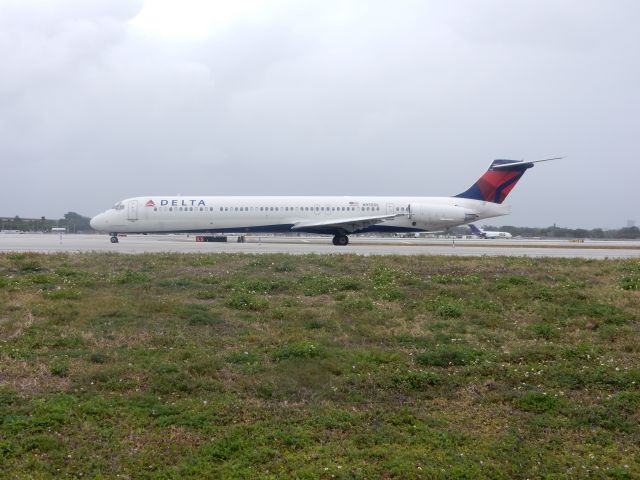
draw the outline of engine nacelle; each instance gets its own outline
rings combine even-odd
[[[410,218],[414,226],[426,230],[435,230],[459,225],[476,220],[480,216],[473,210],[459,206],[432,204],[424,204],[414,203],[409,205],[410,211]]]

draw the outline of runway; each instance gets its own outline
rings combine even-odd
[[[196,242],[194,235],[136,235],[121,237],[119,244],[110,244],[108,236],[95,234],[0,234],[0,252],[39,252],[46,253],[69,252],[115,252],[131,254],[161,252],[200,253],[241,253],[262,254],[267,253],[312,254],[401,255],[498,256],[537,257],[554,257],[596,259],[640,258],[640,241],[586,241],[579,243],[563,240],[512,239],[508,240],[406,238],[383,238],[352,236],[350,244],[344,248],[332,245],[330,237],[294,237],[246,236],[246,243],[237,243],[236,237],[229,237],[228,243],[208,242]]]

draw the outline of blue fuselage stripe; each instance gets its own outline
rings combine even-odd
[[[312,233],[334,235],[341,230],[334,228],[329,228],[323,229],[319,228],[315,228],[307,230],[302,229],[292,230],[293,224],[276,224],[274,225],[253,226],[226,228],[196,229],[173,230],[151,231],[147,230],[138,233],[164,234],[169,233]],[[418,228],[394,226],[377,225],[373,225],[363,229],[350,233],[388,232],[386,233],[397,232],[420,232],[424,230]],[[132,234],[137,232],[128,232]]]

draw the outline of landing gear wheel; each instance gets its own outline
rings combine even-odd
[[[119,240],[117,236],[116,235],[112,235],[110,239],[111,243],[119,243]]]
[[[337,246],[346,246],[349,242],[349,240],[348,236],[338,234],[333,237],[333,244]]]

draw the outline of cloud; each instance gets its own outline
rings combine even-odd
[[[636,30],[640,8],[632,2],[506,2],[495,0],[456,2],[232,2],[169,2],[155,1],[54,2],[5,2],[0,7],[0,51],[4,69],[0,79],[0,159],[9,176],[28,180],[29,190],[16,181],[0,193],[5,215],[58,216],[71,209],[91,215],[128,196],[152,194],[323,194],[446,195],[461,192],[479,176],[493,158],[538,158],[567,153],[569,159],[531,170],[511,196],[515,214],[505,221],[532,225],[619,226],[636,213],[628,201],[639,174],[634,116],[640,102],[638,91],[640,34]],[[616,181],[603,181],[603,168]]]

